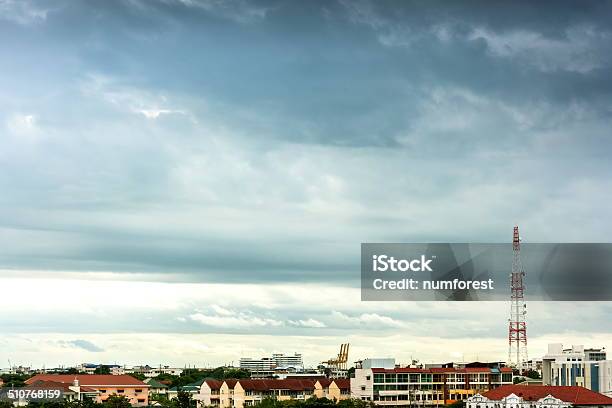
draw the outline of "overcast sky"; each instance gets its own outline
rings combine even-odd
[[[401,360],[505,359],[507,355],[507,304],[361,303],[358,296],[360,242],[509,242],[514,224],[520,224],[525,242],[610,242],[612,211],[612,3],[600,1],[540,3],[442,2],[141,0],[71,1],[0,0],[0,367],[9,363],[49,365],[95,362],[214,365],[271,352],[302,352],[310,365],[337,354],[340,342],[352,341],[351,359],[392,355]],[[548,341],[601,346],[612,345],[612,303],[530,304],[529,311],[530,355],[541,356]]]

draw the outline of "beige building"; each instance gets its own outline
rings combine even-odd
[[[258,405],[264,398],[273,398],[277,400],[304,400],[312,397],[325,398],[338,401],[350,397],[350,383],[348,379],[248,379],[219,381],[207,380],[203,382],[199,393],[195,398],[198,402],[198,407],[213,406],[224,408],[243,408]]]

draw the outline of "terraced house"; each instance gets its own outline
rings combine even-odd
[[[500,386],[513,383],[512,370],[508,368],[471,367],[465,368],[414,368],[396,367],[393,359],[381,359],[379,360],[364,360],[361,366],[355,369],[355,377],[351,379],[351,393],[353,397],[368,401],[372,401],[378,405],[391,406],[426,405],[442,405],[468,399],[470,396],[496,388]]]
[[[200,392],[195,398],[198,402],[198,406],[218,406],[222,408],[241,408],[258,405],[264,398],[274,398],[278,400],[303,400],[314,396],[318,398],[327,398],[338,401],[350,397],[350,383],[348,379],[321,379],[248,379],[219,381],[213,380],[205,380],[200,388]]]

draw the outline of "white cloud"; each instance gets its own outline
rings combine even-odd
[[[163,109],[157,109],[151,108],[153,109],[141,109],[136,111],[140,113],[143,115],[148,119],[156,119],[161,116],[159,115],[174,114],[184,114],[184,112],[179,110]]]
[[[17,113],[8,117],[6,124],[7,129],[12,133],[18,136],[31,136],[37,134],[39,130],[37,123],[37,119],[35,115],[27,113],[25,114],[21,113]]]
[[[266,317],[259,316],[252,312],[248,311],[232,312],[228,310],[224,310],[222,314],[193,313],[188,317],[192,320],[207,326],[230,329],[243,329],[251,327],[263,327],[270,326],[275,327],[284,325],[282,321]]]
[[[324,323],[318,320],[311,318],[308,319],[292,320],[289,321],[289,324],[300,327],[317,328],[322,328],[327,327]]]
[[[381,328],[388,327],[401,328],[407,325],[403,322],[399,321],[387,316],[381,315],[377,313],[364,313],[354,316],[349,315],[338,311],[333,311],[331,314],[336,323],[344,324],[349,323],[355,326],[370,326],[370,328]]]
[[[81,93],[85,96],[100,99],[114,106],[125,113],[132,113],[144,116],[147,119],[157,119],[164,115],[184,115],[193,122],[196,122],[191,113],[183,109],[178,109],[170,106],[174,103],[170,101],[168,97],[162,93],[148,91],[134,87],[122,85],[115,78],[97,73],[90,73],[80,84]]]

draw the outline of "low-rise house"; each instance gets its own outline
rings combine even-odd
[[[599,408],[612,408],[612,399],[604,395],[579,386],[535,386],[507,385],[481,394],[477,394],[469,398],[466,402],[466,408],[568,408],[572,407]]]
[[[177,387],[173,387],[168,390],[168,399],[172,399],[177,398],[179,391],[186,392],[192,395],[195,400],[198,394],[199,394],[201,386],[202,386],[203,380],[199,381],[182,386]]]
[[[152,378],[146,378],[143,382],[149,385],[149,397],[157,395],[157,396],[162,395],[167,395],[168,393],[168,389],[169,389],[168,385],[162,383]]]
[[[128,375],[69,375],[47,374],[38,374],[26,381],[27,386],[33,384],[38,381],[70,384],[82,387],[87,387],[97,391],[95,398],[95,402],[103,402],[112,395],[118,395],[126,397],[132,406],[147,406],[149,400],[148,393],[149,385],[135,378]]]

